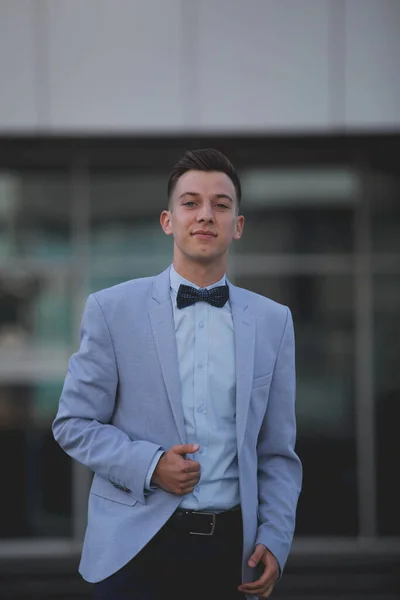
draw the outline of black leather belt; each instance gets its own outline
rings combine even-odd
[[[222,533],[231,529],[232,527],[237,526],[241,523],[241,514],[240,505],[227,511],[216,513],[205,511],[196,511],[181,509],[177,509],[170,519],[168,524],[192,535],[213,536],[211,535]]]

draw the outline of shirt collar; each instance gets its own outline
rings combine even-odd
[[[194,287],[196,289],[200,289],[200,287],[179,275],[171,264],[170,275],[170,285],[173,291],[177,293],[180,285],[186,285]],[[225,273],[221,280],[211,285],[207,286],[207,289],[211,289],[218,286],[226,284],[226,276]]]

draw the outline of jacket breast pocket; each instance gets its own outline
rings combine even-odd
[[[252,390],[264,387],[268,385],[270,385],[272,378],[272,372],[264,376],[254,378],[253,381]]]
[[[117,488],[108,480],[98,475],[95,475],[93,481],[90,493],[94,495],[111,501],[130,506],[132,506],[137,503],[137,500],[129,493]]]
[[[258,429],[265,413],[268,402],[269,394],[269,390],[272,378],[272,373],[265,376],[254,378],[251,393],[249,412],[249,423],[254,429]]]

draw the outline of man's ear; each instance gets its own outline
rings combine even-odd
[[[160,216],[160,220],[161,226],[163,230],[166,235],[172,235],[172,231],[171,214],[169,210],[163,210]]]
[[[244,217],[240,215],[240,216],[237,217],[236,222],[233,238],[233,239],[237,240],[240,239],[240,238],[242,234],[244,223]]]

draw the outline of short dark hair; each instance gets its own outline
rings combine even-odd
[[[231,180],[234,186],[236,194],[238,206],[239,207],[241,200],[241,185],[239,177],[233,165],[230,161],[224,154],[217,150],[212,148],[203,148],[205,149],[188,150],[178,161],[174,166],[169,177],[167,190],[168,194],[168,200],[170,203],[172,194],[177,182],[182,175],[189,171],[194,170],[209,172],[215,171],[225,173]]]

